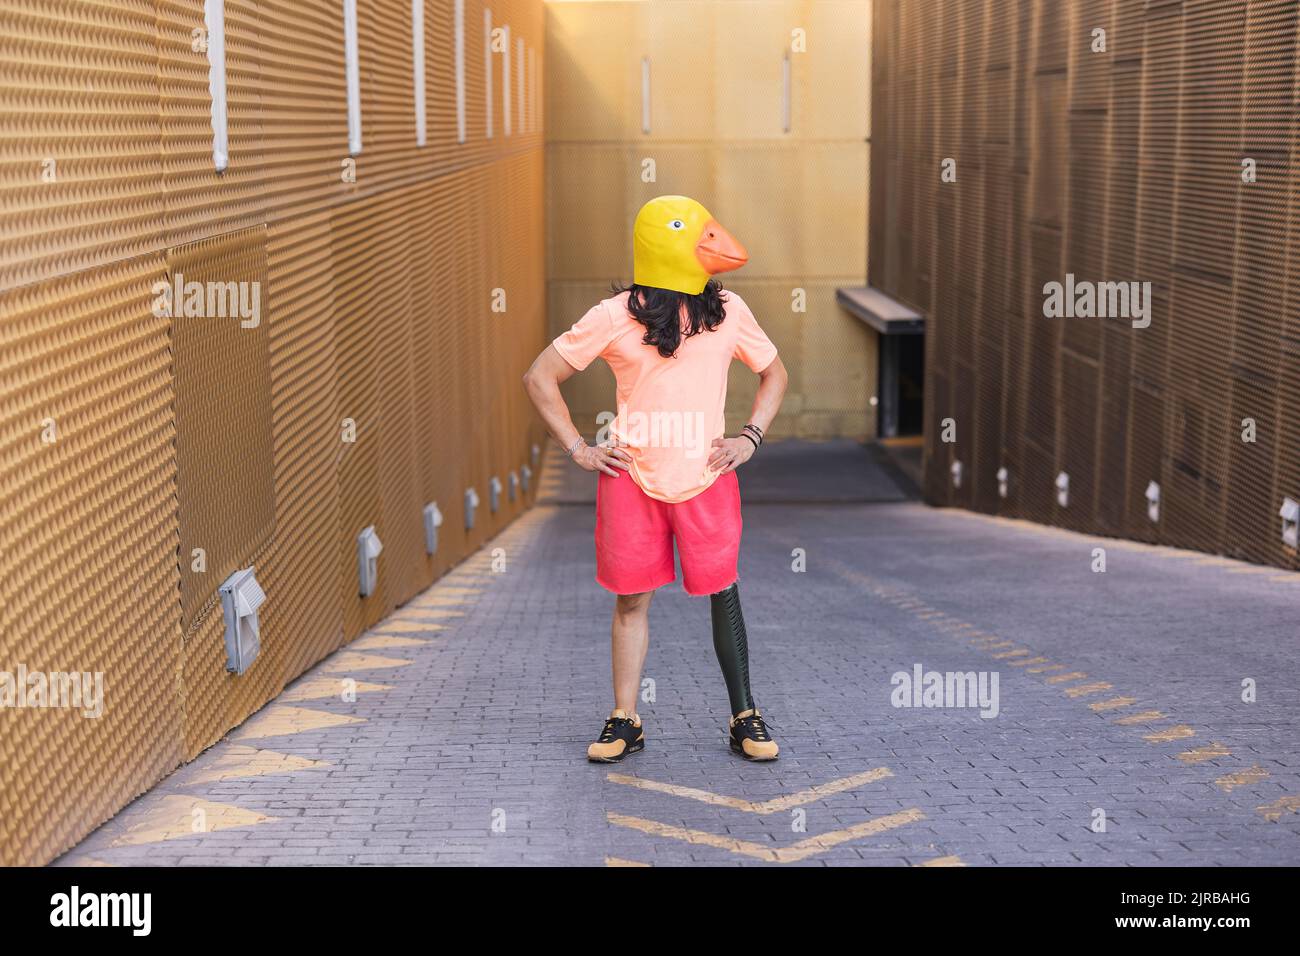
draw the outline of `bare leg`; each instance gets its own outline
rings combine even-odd
[[[630,595],[617,595],[611,630],[611,648],[615,709],[631,714],[636,714],[642,668],[647,653],[649,637],[648,615],[653,591]]]

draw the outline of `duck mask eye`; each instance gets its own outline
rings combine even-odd
[[[685,223],[680,219],[674,219],[667,224],[669,228],[675,231],[682,231],[685,227]]]

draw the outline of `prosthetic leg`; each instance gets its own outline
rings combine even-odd
[[[736,582],[727,588],[710,596],[714,647],[727,686],[732,716],[730,720],[730,746],[732,750],[750,760],[766,761],[776,759],[779,751],[754,703],[750,687],[747,637]]]

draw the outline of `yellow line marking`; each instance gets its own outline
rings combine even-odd
[[[1072,672],[1064,674],[1054,675],[1046,679],[1048,684],[1053,684],[1061,683],[1085,678],[1089,675],[1083,672]]]
[[[954,855],[950,855],[929,860],[916,865],[922,867],[966,867],[965,863],[961,861],[959,856]]]
[[[389,634],[422,633],[433,631],[444,630],[444,626],[404,612],[399,612],[375,627],[372,633],[377,634]]]
[[[362,637],[351,644],[349,648],[361,650],[380,650],[417,647],[427,645],[429,641],[376,633],[369,636]]]
[[[1218,758],[1231,756],[1231,751],[1222,743],[1214,742],[1214,743],[1187,751],[1178,755],[1178,759],[1190,764],[1195,764]]]
[[[662,783],[644,778],[613,772],[607,775],[608,781],[629,786],[761,815],[783,811],[812,802],[873,782],[894,776],[889,769],[881,767],[855,775],[815,786],[787,795],[759,802],[717,794],[707,791],[674,784]]]
[[[344,687],[343,680],[339,678],[316,677],[284,692],[277,698],[277,702],[298,702],[331,698],[342,698]],[[358,693],[385,691],[391,689],[391,685],[378,684],[357,681],[353,690]]]
[[[1042,657],[1033,657],[1028,659],[1012,661],[1009,662],[1009,666],[1018,667],[1027,666],[1033,664],[1047,663],[1049,659]]]
[[[1118,697],[1103,701],[1091,703],[1089,706],[1094,712],[1100,712],[1117,709],[1130,706],[1137,701],[1137,698],[1127,697]]]
[[[1165,719],[1166,715],[1157,710],[1150,710],[1116,719],[1112,722],[1118,725],[1136,725],[1153,722],[1159,720]]]
[[[1238,787],[1250,786],[1258,783],[1269,777],[1269,772],[1260,766],[1256,765],[1246,770],[1228,774],[1214,780],[1215,785],[1225,792],[1229,792]]]
[[[1100,691],[1114,689],[1112,684],[1104,682],[1094,682],[1088,684],[1078,685],[1065,689],[1065,694],[1072,698],[1084,696],[1100,692]]]
[[[304,708],[275,704],[251,720],[234,739],[243,740],[289,735],[339,726],[366,722],[364,718],[336,714]]]
[[[608,856],[604,858],[606,867],[650,867],[651,865],[647,863],[629,860],[621,858]]]
[[[1277,583],[1281,583],[1296,584],[1300,583],[1300,574],[1294,573],[1281,575],[1270,577],[1269,581]]]
[[[209,766],[187,780],[186,784],[208,783],[240,778],[290,773],[306,769],[316,769],[333,766],[329,761],[308,759],[304,757],[246,746],[233,745],[228,748]]]
[[[1011,641],[1002,641],[1000,642],[986,645],[985,650],[992,650],[1011,646],[1015,643]]]
[[[1047,666],[1027,668],[1027,673],[1032,673],[1036,674],[1054,670],[1063,670],[1065,665],[1059,664],[1053,664]]]
[[[405,630],[434,630],[426,622],[432,622],[440,619],[462,617],[465,612],[446,608],[432,607],[426,607],[422,605],[408,605],[408,610],[404,610],[393,615],[389,620],[405,623],[418,623],[425,625],[418,628],[405,628]]]
[[[127,826],[125,831],[110,843],[111,847],[134,846],[199,835],[220,830],[253,826],[276,819],[229,804],[222,804],[183,795],[171,795],[162,798],[133,819],[139,821]]]
[[[608,812],[607,821],[612,824],[637,830],[652,836],[665,837],[697,845],[709,846],[768,862],[784,863],[795,862],[814,856],[841,844],[864,837],[876,835],[926,818],[920,809],[915,808],[871,819],[850,827],[811,837],[781,848],[670,825],[650,820]]]
[[[354,671],[393,668],[411,665],[411,660],[372,655],[347,650],[340,653],[328,661],[323,669],[323,673],[349,673]]]
[[[1291,796],[1285,796],[1270,804],[1263,805],[1257,808],[1257,812],[1270,822],[1278,822],[1284,814],[1289,812],[1300,813],[1300,796]]]
[[[1007,651],[992,655],[994,659],[1006,659],[1014,657],[1023,657],[1032,654],[1032,651],[1024,649],[1017,649],[1019,650]]]
[[[1195,732],[1191,726],[1185,725],[1178,725],[1148,735],[1144,735],[1144,739],[1153,743],[1167,742],[1194,736]]]
[[[417,608],[444,607],[460,605],[465,603],[466,597],[452,594],[432,593],[426,596],[418,598],[404,606],[404,608]]]

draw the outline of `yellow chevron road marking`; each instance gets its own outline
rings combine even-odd
[[[244,740],[295,734],[350,724],[364,723],[365,719],[309,709],[276,704],[271,706],[251,720],[234,739]]]
[[[1165,715],[1161,712],[1156,710],[1150,710],[1115,719],[1113,722],[1118,725],[1135,725],[1156,722],[1154,721],[1165,719]]]
[[[381,650],[417,647],[427,645],[429,641],[376,633],[356,640],[350,645],[350,649],[363,650]]]
[[[351,651],[343,651],[330,660],[322,670],[326,673],[350,673],[354,671],[392,668],[408,666],[413,662],[407,659],[393,658],[367,654]]]
[[[443,625],[413,615],[408,612],[399,612],[375,627],[372,633],[377,634],[402,634],[431,632],[446,629]]]
[[[1215,785],[1225,792],[1230,792],[1239,787],[1251,786],[1269,777],[1269,772],[1256,764],[1246,770],[1228,774],[1214,780]]]
[[[1112,684],[1104,682],[1094,682],[1088,684],[1078,685],[1065,689],[1065,694],[1072,698],[1085,696],[1105,690],[1110,690],[1114,688]]]
[[[607,812],[607,821],[612,824],[637,830],[652,836],[671,838],[692,844],[709,846],[768,862],[783,863],[796,862],[819,854],[849,841],[882,833],[926,818],[920,809],[915,808],[871,819],[847,828],[811,837],[783,847],[776,847],[625,815]]]
[[[1089,675],[1083,672],[1071,672],[1066,674],[1054,675],[1051,677],[1047,678],[1047,683],[1052,684],[1061,683],[1085,678]]]
[[[317,677],[304,682],[284,692],[276,699],[278,703],[337,698],[341,699],[344,689],[342,678]],[[357,693],[385,691],[391,689],[392,685],[387,685],[357,681],[352,689]]]
[[[1167,742],[1194,736],[1195,732],[1191,726],[1185,725],[1178,725],[1148,735],[1144,735],[1144,739],[1153,743]]]
[[[651,867],[648,863],[629,860],[616,857],[605,857],[605,865],[608,867]]]
[[[1222,743],[1215,742],[1208,745],[1190,750],[1178,755],[1178,759],[1190,764],[1195,764],[1218,758],[1231,756],[1231,751]]]
[[[1300,813],[1300,796],[1291,795],[1283,797],[1272,803],[1258,807],[1257,812],[1270,822],[1278,822],[1285,813]]]
[[[608,781],[649,791],[662,793],[737,810],[763,815],[784,811],[802,805],[873,782],[894,776],[890,770],[884,767],[815,786],[787,795],[759,802],[717,794],[707,791],[673,784],[669,784],[619,773],[611,773],[606,776]]]
[[[232,779],[290,773],[301,770],[325,768],[333,765],[327,761],[315,760],[290,754],[238,745],[230,745],[210,765],[186,781],[187,785],[216,782]]]
[[[1033,664],[1038,664],[1047,663],[1049,659],[1042,657],[1035,657],[1026,659],[1009,661],[1009,666],[1018,667],[1027,666]]]
[[[1127,707],[1137,702],[1137,698],[1127,697],[1116,697],[1108,700],[1091,703],[1089,706],[1093,711],[1100,712]]]
[[[163,798],[140,813],[124,832],[110,843],[111,847],[132,846],[158,842],[226,829],[247,827],[273,821],[275,818],[239,807],[181,795],[170,795]]]

